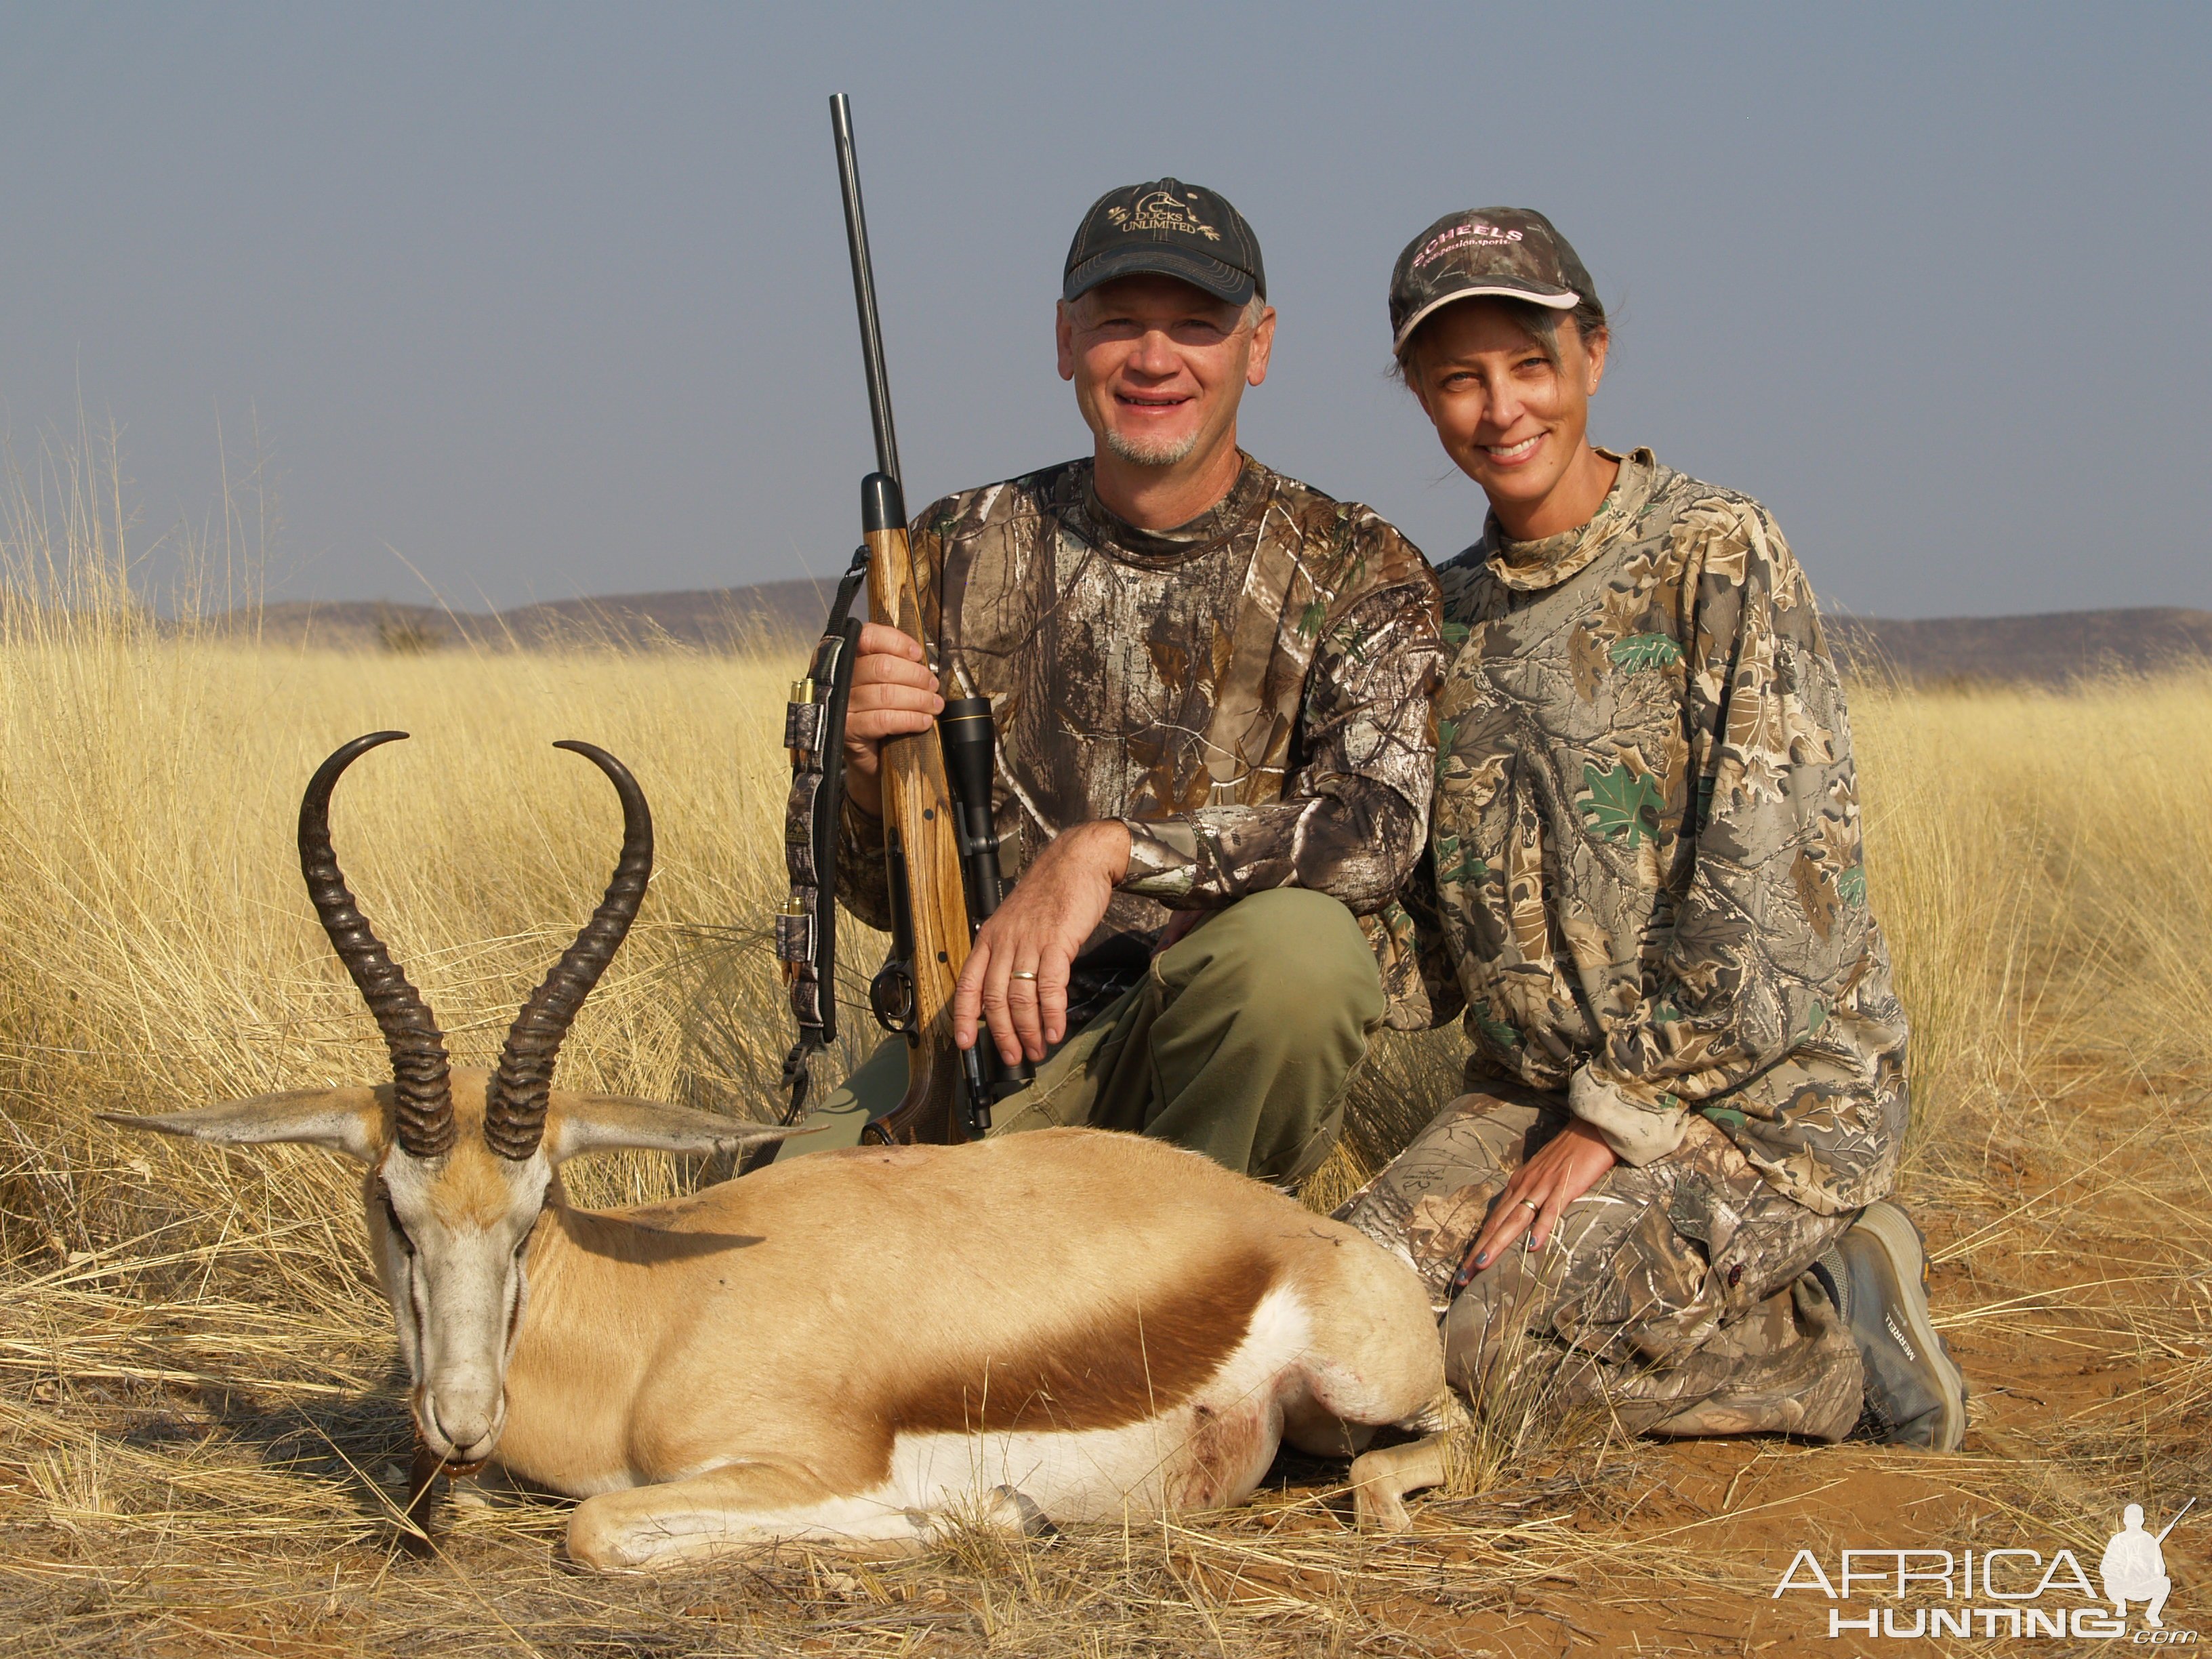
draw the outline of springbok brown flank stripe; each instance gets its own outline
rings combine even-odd
[[[1141,1306],[1133,1302],[1098,1310],[1078,1326],[1039,1334],[1026,1350],[978,1356],[961,1371],[921,1378],[884,1404],[878,1415],[898,1433],[1111,1430],[1133,1425],[1184,1404],[1218,1371],[1248,1334],[1255,1310],[1273,1285],[1273,1265],[1256,1252],[1231,1257],[1216,1275],[1177,1289],[1167,1300]]]

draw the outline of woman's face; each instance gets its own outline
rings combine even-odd
[[[1448,306],[1425,323],[1408,369],[1413,388],[1453,461],[1483,489],[1510,533],[1536,514],[1589,452],[1586,437],[1589,400],[1602,380],[1607,342],[1602,331],[1586,343],[1576,325],[1564,319],[1557,331],[1557,364],[1504,306],[1474,299]]]

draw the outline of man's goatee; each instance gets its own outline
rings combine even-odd
[[[1105,434],[1106,446],[1117,458],[1133,465],[1152,467],[1170,467],[1184,461],[1194,450],[1200,435],[1194,432],[1181,439],[1160,442],[1145,443],[1109,429]]]

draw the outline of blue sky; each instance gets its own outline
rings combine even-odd
[[[715,585],[835,570],[852,545],[869,448],[825,110],[830,91],[854,95],[910,501],[1018,472],[1089,447],[1050,354],[1050,305],[1075,219],[1101,190],[1167,173],[1229,194],[1259,230],[1281,320],[1273,377],[1247,401],[1246,441],[1270,464],[1381,509],[1440,558],[1478,533],[1481,507],[1402,392],[1388,383],[1384,285],[1396,249],[1443,210],[1498,204],[1540,207],[1576,241],[1618,324],[1595,432],[1768,501],[1828,601],[1868,614],[1917,616],[2212,602],[2199,494],[2212,424],[2210,7],[81,7],[0,4],[0,421],[18,465],[83,419],[117,429],[143,540],[210,514],[224,485],[260,465],[282,514],[270,570],[278,595],[521,600]]]

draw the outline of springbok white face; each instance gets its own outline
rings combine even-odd
[[[587,744],[560,744],[592,759],[615,784],[625,814],[623,852],[604,901],[510,1027],[496,1069],[453,1071],[429,1009],[369,928],[339,872],[329,836],[328,801],[338,776],[362,752],[406,734],[384,732],[353,740],[327,759],[309,783],[300,811],[300,847],[311,900],[337,951],[369,1004],[393,1057],[394,1080],[380,1086],[294,1091],[161,1117],[102,1115],[125,1126],[222,1144],[308,1143],[366,1165],[364,1201],[374,1261],[393,1310],[398,1338],[412,1382],[411,1409],[423,1447],[450,1466],[473,1466],[491,1455],[503,1425],[506,1367],[526,1307],[528,1244],[548,1204],[561,1202],[555,1167],[567,1158],[598,1150],[641,1149],[692,1154],[722,1152],[789,1133],[626,1097],[553,1092],[550,1084],[561,1039],[637,913],[651,868],[653,830],[642,793],[619,761]]]
[[[367,1182],[367,1221],[379,1277],[392,1304],[400,1350],[410,1376],[415,1419],[428,1449],[449,1463],[472,1464],[489,1457],[502,1428],[505,1370],[527,1298],[526,1253],[552,1182],[552,1165],[542,1149],[520,1163],[484,1152],[471,1158],[459,1148],[442,1159],[416,1159],[395,1145],[388,1149]]]

